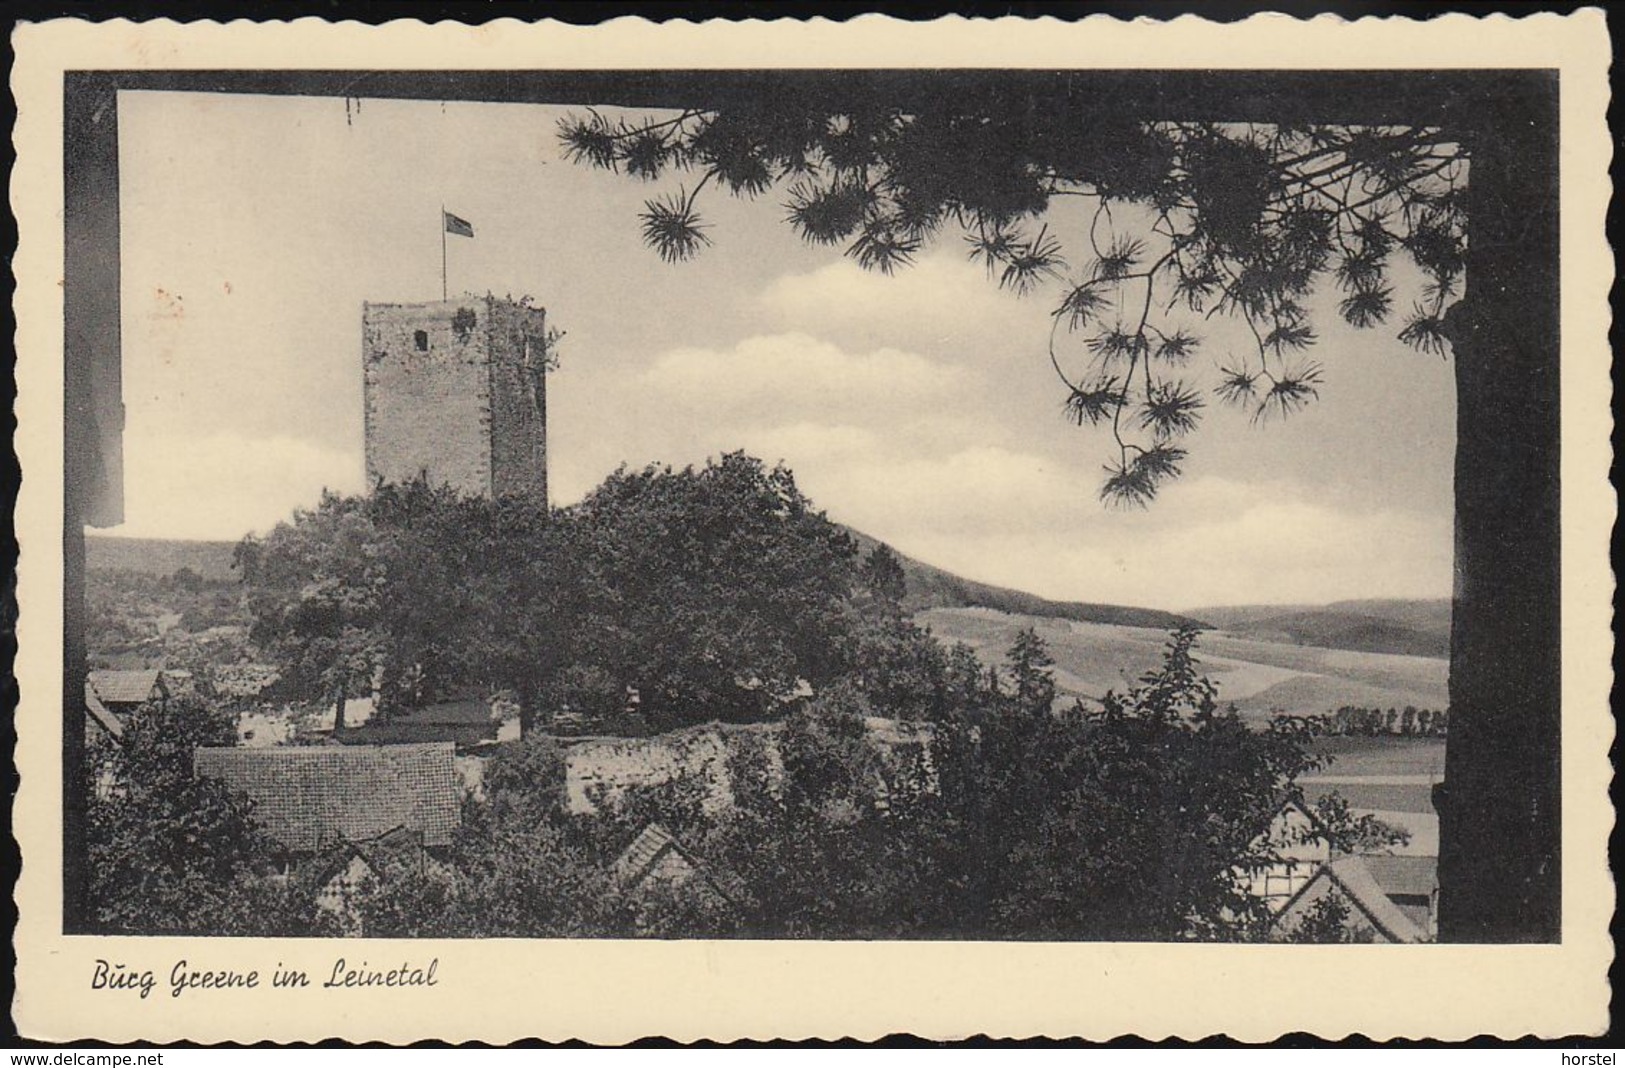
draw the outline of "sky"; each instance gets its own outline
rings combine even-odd
[[[1259,424],[1214,404],[1191,439],[1186,473],[1145,510],[1106,509],[1097,498],[1110,436],[1063,419],[1064,391],[1045,356],[1055,292],[1022,297],[997,289],[952,233],[894,277],[863,271],[837,249],[807,247],[784,222],[781,193],[746,202],[718,195],[701,202],[713,245],[691,262],[667,265],[641,243],[637,214],[646,198],[672,189],[564,161],[555,132],[566,109],[516,105],[307,98],[125,92],[119,97],[127,521],[113,535],[229,539],[268,529],[328,489],[362,491],[361,302],[439,299],[442,206],[474,224],[475,238],[447,238],[450,291],[533,297],[566,334],[548,387],[549,477],[555,504],[575,501],[621,464],[696,463],[736,448],[787,466],[820,509],[912,556],[965,576],[1052,597],[1165,608],[1450,595],[1455,401],[1451,364],[1400,345],[1396,325],[1358,332],[1335,318],[1335,292],[1312,299],[1325,378],[1321,402],[1285,421]],[[1215,317],[1199,324],[1208,365],[1248,345],[1244,326]],[[1087,221],[1057,213],[1052,223],[1064,234]]]

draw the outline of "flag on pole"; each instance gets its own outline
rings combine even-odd
[[[464,219],[443,209],[444,225],[445,232],[470,238],[474,237],[474,231],[471,223]]]

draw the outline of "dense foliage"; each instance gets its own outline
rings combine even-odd
[[[899,610],[900,567],[886,549],[861,562],[852,539],[809,504],[788,472],[735,452],[699,468],[619,470],[576,506],[550,511],[521,500],[465,498],[421,483],[381,487],[365,497],[329,496],[264,537],[246,539],[237,550],[253,620],[251,637],[281,665],[290,688],[308,699],[380,693],[384,713],[469,691],[514,690],[532,727],[565,712],[570,720],[624,733],[643,733],[712,720],[745,721],[777,718],[797,696],[845,677],[901,713],[927,715],[939,710],[948,687],[946,657]]]
[[[251,804],[216,781],[193,778],[194,748],[236,744],[234,720],[193,700],[173,699],[141,706],[127,722],[123,744],[101,747],[86,784],[91,899],[96,923],[105,931],[146,934],[300,935],[324,932],[308,886],[274,879],[278,850],[255,824]]]
[[[596,816],[571,815],[560,796],[561,757],[551,741],[537,739],[491,761],[487,800],[466,825],[452,876],[394,888],[368,905],[370,931],[380,934],[610,934],[852,938],[1235,939],[1261,937],[1266,916],[1238,879],[1239,870],[1274,858],[1261,835],[1300,772],[1313,765],[1298,727],[1256,732],[1213,705],[1211,687],[1194,671],[1189,632],[1174,636],[1163,665],[1102,712],[1074,717],[1020,715],[1009,694],[985,685],[922,738],[878,740],[869,718],[877,711],[850,685],[838,684],[787,717],[775,733],[735,732],[728,764],[733,803],[718,813],[702,804],[703,784],[684,778],[630,792]],[[634,894],[606,877],[618,852],[652,821],[671,830],[700,867],[707,893],[676,888]],[[1030,640],[1013,649],[1006,676],[1035,652]]]
[[[1001,286],[1022,293],[1052,286],[1057,293],[1048,356],[1066,391],[1065,411],[1078,425],[1108,426],[1116,447],[1100,495],[1109,502],[1146,504],[1186,460],[1185,436],[1199,424],[1209,396],[1248,410],[1255,420],[1288,415],[1319,397],[1323,368],[1307,357],[1318,336],[1307,305],[1323,280],[1336,283],[1341,318],[1359,329],[1386,322],[1400,303],[1391,267],[1402,251],[1425,279],[1397,336],[1416,350],[1444,355],[1448,345],[1444,311],[1461,291],[1467,229],[1466,152],[1435,129],[1416,127],[1287,126],[1138,120],[1111,106],[1073,99],[1047,102],[1041,119],[997,99],[978,104],[948,93],[907,111],[864,96],[835,92],[764,96],[748,104],[616,120],[596,112],[563,120],[559,135],[567,158],[648,181],[686,172],[693,183],[647,201],[641,216],[644,240],[667,261],[688,260],[712,242],[697,202],[708,185],[748,199],[779,189],[788,223],[811,244],[840,245],[862,267],[892,273],[949,230],[960,231],[967,251]],[[1214,312],[1237,315],[1250,328],[1253,352],[1222,358],[1215,381],[1201,383],[1198,330]]]
[[[965,646],[946,647],[906,614],[907,575],[884,545],[865,555],[799,493],[788,471],[733,453],[698,469],[619,471],[575,507],[551,511],[520,500],[470,499],[420,483],[334,497],[237,550],[254,640],[277,660],[289,684],[321,698],[379,690],[387,712],[470,689],[519,693],[530,730],[486,760],[481,796],[469,799],[454,843],[428,863],[378,867],[325,922],[374,935],[558,937],[607,935],[904,938],[1204,939],[1260,937],[1267,918],[1240,875],[1274,859],[1264,831],[1309,768],[1314,719],[1281,720],[1259,731],[1223,709],[1195,654],[1196,629],[1175,630],[1159,667],[1093,707],[1058,699],[1052,656],[1035,630],[1020,630],[1001,665],[985,665]],[[235,741],[230,718],[188,700],[147,706],[131,722],[125,746],[105,753],[112,772],[92,810],[93,897],[107,929],[246,933],[318,931],[312,884],[271,877],[278,859],[244,799],[191,775],[192,748]],[[721,737],[726,756],[720,807],[715,770],[683,772],[600,796],[592,814],[568,803],[558,729],[568,721],[621,736],[690,727]],[[677,883],[628,883],[617,858],[652,823],[674,834],[693,878]],[[1386,849],[1404,836],[1330,798],[1316,813],[1337,849]]]

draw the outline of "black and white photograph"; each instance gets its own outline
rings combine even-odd
[[[1538,48],[1523,62],[1213,66],[863,63],[750,62],[415,68],[384,51],[349,62],[68,64],[61,73],[61,420],[61,705],[28,728],[60,762],[59,818],[56,937],[110,947],[72,979],[88,1002],[193,999],[242,981],[241,966],[197,947],[270,944],[261,983],[432,988],[485,939],[518,946],[885,944],[1252,946],[1282,967],[1317,943],[1387,975],[1469,943],[1574,949],[1605,933],[1566,874],[1601,864],[1607,796],[1574,787],[1607,774],[1607,523],[1569,537],[1577,490],[1610,510],[1606,422],[1587,439],[1566,406],[1607,394],[1606,327],[1571,333],[1570,226],[1601,247],[1595,188],[1572,216],[1565,106],[1582,91]],[[147,954],[177,937],[192,965]]]

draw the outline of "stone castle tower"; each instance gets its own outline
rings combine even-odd
[[[423,473],[432,484],[446,484],[465,494],[489,497],[520,494],[547,500],[545,377],[548,351],[545,310],[486,295],[442,302],[363,305],[365,461],[369,484],[410,481]]]

